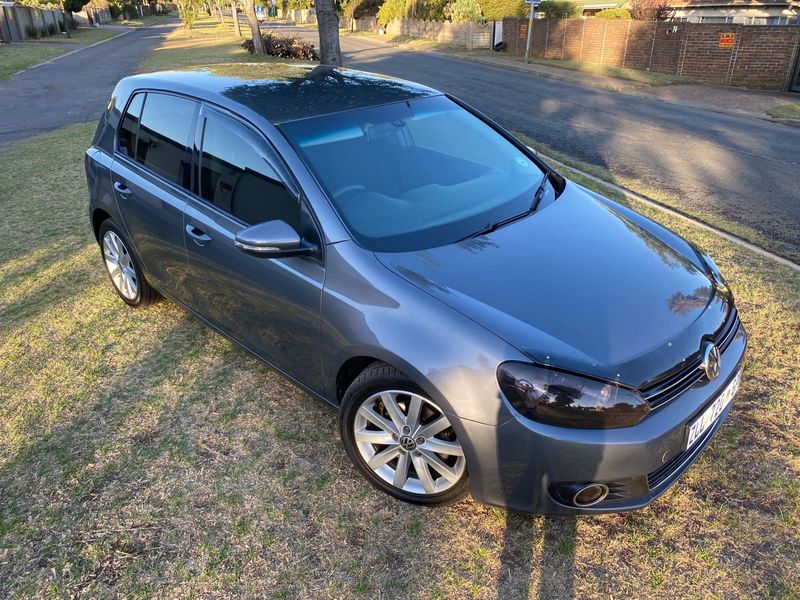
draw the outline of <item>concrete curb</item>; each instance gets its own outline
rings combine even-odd
[[[524,66],[515,64],[508,60],[508,64],[479,57],[436,52],[437,54],[465,61],[491,66],[544,78],[563,81],[586,87],[615,92],[625,92],[643,88],[643,85],[627,84],[616,83],[612,81],[607,82],[599,80],[585,79],[564,74],[547,71],[539,70],[529,65]]]
[[[618,185],[564,163],[546,155],[540,153],[543,159],[554,164],[571,170],[590,180],[617,192],[629,199],[640,202],[650,207],[690,223],[702,229],[715,234],[731,242],[747,249],[755,253],[796,271],[800,273],[800,265],[788,259],[773,253],[738,236],[716,228],[706,223],[629,189]]]
[[[119,38],[120,37],[127,35],[136,31],[147,29],[156,25],[160,25],[160,22],[142,27],[132,27],[127,30],[108,38],[99,41],[84,47],[75,49],[46,61],[31,66],[14,73],[9,79],[36,68],[47,65],[74,54],[94,47]]]

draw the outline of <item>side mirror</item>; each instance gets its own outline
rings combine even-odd
[[[280,220],[273,220],[245,228],[236,235],[234,243],[241,251],[256,256],[268,258],[295,256],[310,252],[311,248],[303,246],[300,236],[289,224]]]
[[[529,151],[535,155],[538,155],[538,152],[533,148],[529,146],[526,146],[526,147]]]

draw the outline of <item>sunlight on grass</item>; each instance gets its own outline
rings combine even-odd
[[[226,63],[263,63],[278,62],[285,63],[294,61],[267,56],[251,55],[241,47],[244,37],[238,38],[233,35],[233,26],[228,18],[225,25],[221,25],[214,19],[206,18],[201,20],[188,32],[180,28],[170,33],[165,40],[139,67],[139,72],[149,72],[170,69],[178,69],[202,65]],[[250,32],[243,27],[243,33]]]
[[[796,597],[800,592],[800,488],[800,275],[642,205],[634,207],[691,239],[713,255],[731,282],[750,341],[743,386],[727,423],[699,461],[673,489],[648,509],[628,514],[569,519],[517,515],[468,501],[436,511],[400,503],[373,490],[351,467],[337,437],[337,416],[167,300],[141,312],[127,307],[112,293],[89,225],[82,155],[95,127],[88,123],[8,146],[0,154],[0,412],[0,597],[243,597],[386,598],[633,598],[691,597],[705,589],[720,597]]]

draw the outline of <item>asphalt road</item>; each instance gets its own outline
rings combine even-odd
[[[370,39],[354,36],[341,38],[346,65],[418,81],[452,93],[491,116],[510,130],[518,131],[583,161],[607,167],[613,174],[647,181],[650,187],[675,195],[681,207],[694,214],[731,222],[730,231],[742,226],[752,229],[768,248],[800,262],[800,130],[763,121],[661,102],[652,99],[594,89],[427,53],[401,50]],[[117,80],[135,71],[139,63],[160,43],[173,24],[165,24],[135,31],[0,82],[3,109],[0,113],[0,145],[72,123],[97,121]],[[305,37],[316,38],[316,29],[302,28],[291,30]]]
[[[2,102],[0,113],[0,146],[8,142],[76,123],[98,121],[115,85],[122,77],[134,73],[139,64],[159,44],[175,24],[169,23],[134,30],[124,35],[64,57],[53,62],[18,74],[7,80],[0,81],[0,98]]]
[[[506,128],[520,132],[583,161],[604,166],[617,176],[634,177],[676,197],[681,208],[701,217],[708,215],[755,230],[770,248],[800,263],[800,130],[755,119],[677,105],[643,97],[588,88],[422,52],[405,51],[364,37],[346,36],[341,39],[345,65],[421,82],[455,95],[497,120]],[[316,37],[315,29],[299,28],[291,30],[305,37]]]

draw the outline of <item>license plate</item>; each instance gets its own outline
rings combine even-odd
[[[693,446],[714,424],[725,409],[731,402],[738,390],[741,378],[741,371],[739,371],[733,380],[702,414],[689,424],[687,440],[685,448],[687,449]]]

